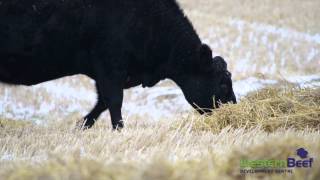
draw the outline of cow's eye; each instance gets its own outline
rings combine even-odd
[[[233,75],[229,72],[226,73],[227,77],[231,78],[232,76]]]

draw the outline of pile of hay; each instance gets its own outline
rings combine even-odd
[[[224,105],[213,112],[212,116],[206,117],[199,117],[199,119],[195,120],[195,128],[200,129],[209,130],[213,132],[219,132],[226,127],[237,128],[247,128],[259,127],[268,132],[272,132],[280,128],[286,128],[284,129],[292,128],[298,130],[303,130],[308,128],[316,130],[320,130],[320,88],[314,89],[305,89],[295,88],[291,89],[267,88],[260,91],[250,94],[235,105]]]

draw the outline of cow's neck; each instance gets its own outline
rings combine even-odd
[[[172,79],[172,76],[175,76],[180,73],[184,73],[186,69],[193,69],[192,65],[195,58],[192,58],[196,55],[196,51],[201,45],[201,41],[198,35],[193,27],[191,23],[186,17],[182,11],[174,0],[150,0],[151,6],[149,10],[151,16],[162,22],[160,26],[156,26],[156,31],[158,31],[157,42],[152,41],[151,45],[158,44],[162,44],[159,49],[152,49],[149,51],[154,58],[154,54],[158,53],[157,57],[162,59],[155,59],[155,62],[161,62],[154,67],[148,68],[151,71],[148,71],[150,77],[155,81],[163,79],[168,78]],[[167,48],[163,48],[164,43]]]
[[[170,65],[166,66],[171,68],[167,69],[168,76],[176,75],[178,73],[184,73],[187,71],[194,70],[194,64],[197,64],[198,56],[198,51],[202,44],[200,38],[187,18],[181,13],[181,15],[176,17],[177,19],[174,21],[179,22],[171,24],[172,28],[169,32],[170,34],[168,41],[170,47],[168,63]]]

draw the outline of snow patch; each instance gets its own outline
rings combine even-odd
[[[249,77],[249,78],[242,80],[236,81],[233,83],[233,87],[235,94],[237,98],[238,99],[246,95],[251,92],[256,91],[265,87],[269,85],[273,85],[277,83],[277,81],[273,80],[266,80],[258,79],[254,77]]]
[[[314,43],[320,44],[320,34],[318,34],[312,35],[307,33],[301,32],[286,28],[281,28],[274,26],[266,24],[258,23],[248,23],[247,21],[236,19],[230,19],[228,23],[229,23],[229,25],[236,27],[240,30],[243,30],[245,26],[246,27],[249,27],[258,31],[269,34],[275,34],[281,37],[282,38],[288,39],[291,38],[304,40],[309,42]]]
[[[285,76],[284,79],[291,83],[301,84],[308,83],[313,81],[320,80],[320,75],[291,75],[289,76]]]
[[[5,153],[4,155],[0,156],[0,161],[10,161],[14,160],[14,155],[13,154]]]

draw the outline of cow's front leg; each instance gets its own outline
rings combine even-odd
[[[122,129],[124,126],[122,118],[121,107],[122,109],[123,95],[123,91],[122,89],[118,89],[112,88],[112,92],[108,99],[109,110],[111,118],[112,124],[113,129],[116,130]]]
[[[103,76],[101,80],[97,82],[97,87],[101,88],[98,92],[100,97],[102,98],[102,102],[107,105],[107,107],[109,110],[111,118],[112,124],[113,129],[120,129],[124,127],[123,123],[122,118],[121,110],[123,101],[123,88],[125,81],[126,76],[125,73],[118,73],[120,72],[113,74],[110,76]]]
[[[84,118],[84,122],[81,126],[82,129],[87,129],[92,127],[97,119],[98,119],[101,113],[107,109],[109,109],[111,118],[112,124],[113,129],[120,129],[124,127],[122,119],[121,108],[122,108],[123,94],[123,90],[121,87],[120,83],[116,82],[117,81],[105,79],[104,81],[98,81],[97,80],[96,85],[98,96],[98,100],[95,106],[89,114]]]

